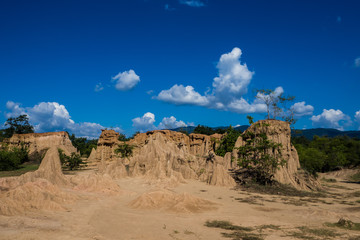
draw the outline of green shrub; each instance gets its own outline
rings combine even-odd
[[[232,152],[233,149],[238,138],[241,134],[241,132],[236,130],[230,126],[226,131],[226,133],[225,135],[221,141],[219,147],[215,150],[216,155],[223,156],[228,152]]]
[[[22,144],[20,148],[15,148],[15,147],[10,149],[6,146],[0,148],[0,171],[2,171],[15,170],[19,168],[19,165],[29,160],[28,155],[28,148],[23,145]]]
[[[302,168],[315,175],[316,175],[316,172],[326,172],[338,169],[340,167],[354,167],[360,165],[360,140],[355,138],[351,138],[344,136],[337,137],[333,138],[325,137],[314,136],[312,140],[309,140],[302,136],[303,137],[296,137],[292,138],[292,142],[297,150],[299,156],[299,160]]]
[[[70,171],[79,169],[85,166],[86,166],[86,162],[82,160],[79,154],[73,152],[70,156],[68,156],[64,153],[62,149],[58,149],[60,159],[63,169],[71,170]]]
[[[132,156],[133,152],[134,146],[130,145],[126,143],[122,144],[119,144],[117,149],[115,149],[115,153],[120,153],[122,158],[128,158]]]
[[[272,141],[268,139],[265,133],[256,134],[252,132],[248,131],[241,136],[245,142],[245,145],[238,147],[238,165],[243,168],[247,170],[247,174],[249,174],[251,178],[260,184],[271,184],[273,181],[274,173],[279,167],[284,165],[286,162],[282,157],[280,149],[281,145]]]

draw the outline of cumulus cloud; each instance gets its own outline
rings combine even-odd
[[[359,131],[360,129],[360,110],[356,112],[354,118],[355,116],[355,121],[357,122],[359,126]]]
[[[201,7],[205,6],[205,3],[203,1],[199,0],[179,0],[180,5],[181,4],[183,4],[193,7]]]
[[[247,93],[247,88],[251,80],[254,73],[249,70],[246,64],[241,65],[240,59],[242,52],[240,48],[235,47],[231,52],[221,55],[220,59],[217,65],[217,68],[219,72],[218,76],[214,78],[212,85],[216,97],[221,99],[222,102],[226,102],[231,100],[231,98],[238,97],[243,95]]]
[[[355,67],[360,67],[360,57],[359,57],[355,59],[354,62]]]
[[[324,109],[323,108],[323,112],[319,115],[315,115],[310,118],[314,127],[330,128],[334,128],[340,130],[344,130],[344,126],[349,126],[347,125],[351,124],[351,120],[349,116],[345,114],[340,110],[328,109],[330,110]]]
[[[103,90],[104,88],[102,84],[103,83],[100,83],[96,84],[96,85],[94,89],[95,92],[99,92]]]
[[[34,126],[36,132],[68,131],[68,132],[73,133],[78,137],[96,138],[100,136],[101,130],[107,128],[97,123],[93,123],[87,122],[77,123],[72,120],[70,115],[68,111],[65,106],[60,104],[56,102],[42,102],[32,107],[23,107],[18,103],[8,101],[6,104],[6,108],[10,111],[5,114],[6,118],[12,117],[16,117],[22,114],[26,114],[29,118],[29,122]],[[121,131],[121,128],[115,128],[116,131]]]
[[[203,94],[196,91],[193,86],[186,86],[175,84],[169,89],[161,91],[158,95],[153,98],[166,102],[178,105],[192,105],[201,106],[214,109],[226,111],[230,111],[242,114],[253,113],[263,113],[267,111],[266,101],[272,98],[280,96],[284,93],[284,89],[280,86],[276,88],[273,92],[267,95],[263,93],[258,92],[254,100],[250,101],[245,99],[243,95],[247,94],[249,85],[255,73],[249,69],[246,63],[242,63],[241,60],[242,52],[240,48],[236,47],[229,52],[221,55],[217,64],[218,74],[213,80],[211,87]],[[294,103],[292,107],[296,117],[311,115],[313,111],[313,107],[310,105],[306,105],[305,102]],[[270,107],[270,112],[272,112],[271,105]]]
[[[133,125],[136,131],[144,132],[159,129],[172,129],[180,127],[184,127],[188,126],[186,123],[180,120],[178,121],[174,116],[168,117],[164,117],[157,127],[156,125],[155,127],[155,116],[152,112],[147,112],[141,117],[139,117],[132,119]]]
[[[153,113],[149,112],[147,112],[142,117],[138,117],[133,119],[132,118],[133,126],[137,131],[144,132],[148,131],[153,130],[156,128],[154,124],[155,120],[155,116]]]
[[[167,90],[162,90],[156,98],[155,96],[156,99],[178,105],[183,105],[187,104],[192,105],[206,106],[209,102],[206,96],[203,96],[197,92],[196,92],[192,86],[187,86],[179,85],[175,84],[174,86]]]
[[[182,121],[177,121],[175,117],[173,116],[169,117],[165,117],[163,118],[161,123],[159,124],[158,129],[172,129],[180,127],[184,127],[188,126]]]
[[[291,109],[292,109],[295,115],[296,116],[298,117],[312,115],[314,110],[314,107],[310,105],[306,105],[305,101],[301,101],[303,102],[298,102],[293,105],[292,105]]]
[[[234,47],[230,53],[222,54],[217,65],[218,72],[218,76],[213,79],[212,88],[207,91],[208,93],[203,94],[203,95],[198,92],[191,86],[185,86],[176,84],[167,90],[162,90],[155,98],[162,101],[172,103],[178,105],[192,105],[203,106],[208,108],[212,108],[220,110],[231,111],[239,113],[250,113],[266,111],[266,106],[256,100],[252,103],[249,103],[241,96],[247,93],[248,87],[254,74],[255,73],[248,69],[247,65],[240,62],[242,52],[240,48]]]
[[[256,100],[252,103],[251,104],[241,97],[240,99],[232,100],[227,107],[229,110],[234,112],[243,114],[244,113],[257,113],[266,112],[267,108],[265,104],[257,100]]]
[[[126,71],[118,73],[115,77],[112,77],[112,79],[115,83],[116,81],[115,88],[118,90],[122,91],[126,91],[134,88],[140,81],[140,77],[136,74],[134,70],[130,69],[129,71]]]

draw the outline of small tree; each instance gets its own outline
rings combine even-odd
[[[62,149],[58,149],[60,160],[64,169],[66,169],[70,170],[70,171],[79,169],[86,165],[86,162],[81,159],[80,155],[74,152],[72,152],[70,156],[67,156]]]
[[[29,160],[28,156],[28,152],[29,152],[26,146],[23,145],[22,144],[20,148],[15,148],[17,147],[10,148],[6,145],[2,145],[4,146],[0,146],[0,171],[13,170],[20,168],[20,165]]]
[[[266,106],[267,110],[267,114],[266,118],[269,119],[275,119],[279,117],[288,122],[293,125],[296,121],[294,118],[295,113],[293,108],[288,108],[287,105],[288,102],[292,102],[295,98],[294,96],[285,96],[282,92],[278,92],[271,89],[260,89],[255,91],[257,92],[256,98],[262,101],[263,101]]]
[[[242,136],[243,140],[245,141],[245,145],[238,147],[238,165],[243,168],[245,168],[251,177],[257,182],[261,184],[271,184],[273,181],[274,174],[277,169],[282,166],[286,163],[281,157],[281,149],[280,151],[281,144],[275,143],[267,138],[267,135],[264,133],[256,134],[250,131],[246,131]]]
[[[4,133],[5,137],[9,138],[14,134],[18,134],[33,133],[34,131],[34,127],[31,125],[30,125],[28,116],[24,114],[25,115],[20,115],[19,117],[13,118],[12,117],[7,119],[7,120],[4,125],[9,127],[6,129],[4,129]]]
[[[255,118],[251,117],[253,116],[247,115],[247,119],[248,119],[250,125],[252,125],[254,123],[253,119]]]
[[[122,144],[119,144],[117,149],[115,149],[115,153],[119,154],[120,153],[122,158],[128,158],[132,156],[134,147],[133,145],[130,145],[126,143]]]
[[[222,139],[219,146],[215,151],[216,155],[223,156],[228,152],[230,152],[233,150],[235,143],[240,135],[241,135],[241,132],[236,130],[231,126],[226,130],[226,134],[225,135]]]

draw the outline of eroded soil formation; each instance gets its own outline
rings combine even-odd
[[[253,131],[265,132],[274,141],[282,143],[284,157],[288,157],[288,164],[276,171],[276,179],[289,187],[276,190],[262,189],[246,189],[236,184],[229,171],[235,167],[231,160],[236,152],[229,153],[223,158],[215,155],[214,150],[221,139],[222,135],[209,136],[194,134],[187,135],[169,131],[155,131],[137,135],[134,139],[127,143],[135,146],[133,156],[126,158],[119,157],[114,151],[117,146],[125,143],[118,141],[118,135],[112,131],[104,131],[100,137],[97,149],[92,152],[89,158],[91,165],[89,169],[64,175],[61,169],[58,148],[76,151],[69,146],[67,134],[52,135],[62,141],[48,139],[49,145],[43,144],[41,138],[52,134],[27,137],[29,146],[34,149],[34,141],[38,150],[40,146],[47,151],[38,170],[18,177],[0,178],[0,239],[358,239],[360,234],[357,230],[360,219],[360,185],[346,180],[354,172],[343,171],[320,176],[320,181],[305,181],[298,172],[298,160],[296,151],[290,143],[290,129],[281,123],[274,122],[270,124],[260,124]],[[236,144],[241,145],[243,140],[239,138]],[[19,143],[10,139],[14,145]]]

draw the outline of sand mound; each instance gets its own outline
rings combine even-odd
[[[159,190],[143,194],[134,200],[130,202],[129,206],[132,208],[137,209],[147,210],[158,209],[167,211],[171,212],[184,213],[198,213],[217,209],[217,204],[210,201],[193,196],[187,193],[178,194],[168,191],[163,190]]]
[[[28,182],[15,188],[0,194],[0,215],[13,215],[25,213],[31,211],[42,209],[43,210],[65,210],[64,204],[69,203],[77,199],[75,196],[64,192],[54,185],[48,181],[44,179],[39,179],[33,182]]]
[[[51,147],[47,152],[38,170],[34,172],[30,172],[20,176],[0,179],[0,214],[7,215],[11,215],[25,213],[29,211],[38,209],[55,210],[61,210],[65,209],[64,204],[70,201],[70,202],[76,199],[76,197],[61,190],[58,186],[64,186],[68,185],[68,181],[62,173],[60,161],[57,147]]]
[[[70,179],[71,183],[75,185],[74,190],[89,192],[100,192],[106,194],[112,195],[117,194],[121,191],[119,187],[112,179],[109,175],[89,174],[90,175],[74,176]]]
[[[60,186],[64,186],[68,184],[68,182],[64,175],[62,174],[61,165],[57,148],[52,146],[47,152],[40,165],[38,170],[31,172],[26,173],[18,177],[14,177],[2,178],[0,180],[0,188],[5,189],[10,189],[15,188],[29,182],[34,182],[40,179],[45,179],[51,183]]]
[[[96,149],[94,148],[92,148],[92,150],[89,156],[86,161],[87,165],[87,168],[90,169],[96,168],[97,164],[96,157]]]
[[[235,181],[228,173],[223,166],[218,164],[214,169],[213,173],[210,175],[207,182],[211,185],[220,186],[233,187],[236,185]]]

